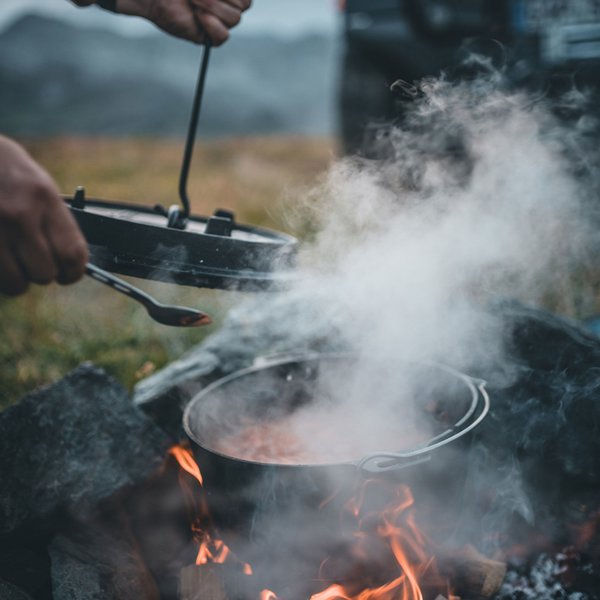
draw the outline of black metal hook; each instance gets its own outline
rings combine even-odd
[[[205,41],[195,94],[192,107],[186,142],[180,173],[179,184],[179,196],[182,206],[181,208],[175,205],[170,207],[168,213],[168,226],[174,228],[181,229],[185,229],[188,217],[190,216],[190,203],[187,191],[187,183],[194,147],[199,117],[204,93],[206,77],[212,44],[208,36]]]

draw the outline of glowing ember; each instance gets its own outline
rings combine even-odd
[[[195,563],[199,565],[210,563],[224,563],[230,555],[230,551],[223,541],[219,539],[213,540],[209,534],[205,532],[201,532],[200,535],[204,538],[200,545],[197,557]]]

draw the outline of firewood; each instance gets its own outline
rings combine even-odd
[[[183,568],[180,573],[180,589],[179,600],[243,600],[250,599],[254,600],[259,597],[260,591],[264,586],[260,587],[260,582],[256,581],[253,576],[244,573],[240,569],[240,565],[235,563],[228,563],[220,564],[211,563],[200,565],[193,565]]]
[[[202,565],[192,565],[181,569],[180,586],[180,600],[230,600],[225,588],[222,565],[218,564],[206,564]]]
[[[452,585],[453,591],[460,596],[472,600],[487,600],[496,594],[499,590],[506,574],[507,567],[505,563],[489,559],[470,546],[466,546],[441,559],[440,563],[443,570],[447,575]]]

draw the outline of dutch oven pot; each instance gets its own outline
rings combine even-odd
[[[218,450],[218,439],[235,431],[244,423],[282,417],[313,401],[320,379],[333,373],[350,374],[361,367],[361,360],[354,355],[338,354],[313,354],[302,357],[275,359],[232,374],[210,385],[194,397],[185,410],[184,427],[203,475],[205,488],[213,518],[225,540],[234,545],[241,539],[256,541],[269,538],[271,529],[281,527],[282,521],[301,538],[327,525],[331,518],[338,518],[340,508],[366,480],[381,479],[385,481],[406,483],[411,487],[417,505],[429,504],[432,528],[442,531],[457,519],[448,512],[459,509],[466,471],[464,454],[472,433],[489,412],[489,401],[484,383],[436,362],[410,365],[421,383],[418,402],[430,409],[435,402],[433,435],[411,448],[400,448],[398,452],[383,451],[328,464],[293,464],[254,461],[228,455]],[[389,419],[402,419],[401,407],[389,413]]]

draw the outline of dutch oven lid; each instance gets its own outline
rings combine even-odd
[[[86,200],[83,189],[79,188],[74,196],[65,198],[88,243],[92,262],[106,270],[126,275],[197,287],[250,290],[266,289],[285,284],[291,277],[296,241],[292,236],[271,230],[236,223],[233,213],[218,209],[212,217],[188,216],[184,229],[170,227],[161,209],[93,199]]]
[[[150,207],[86,198],[83,187],[78,188],[73,197],[64,197],[89,244],[91,260],[105,270],[132,276],[198,287],[252,290],[270,288],[289,281],[296,245],[296,239],[286,234],[252,226],[237,224],[232,212],[217,209],[211,218],[190,215],[190,203],[187,193],[187,184],[210,53],[210,43],[205,43],[190,120],[179,180],[179,195],[182,206],[174,205],[167,209],[160,205]]]

